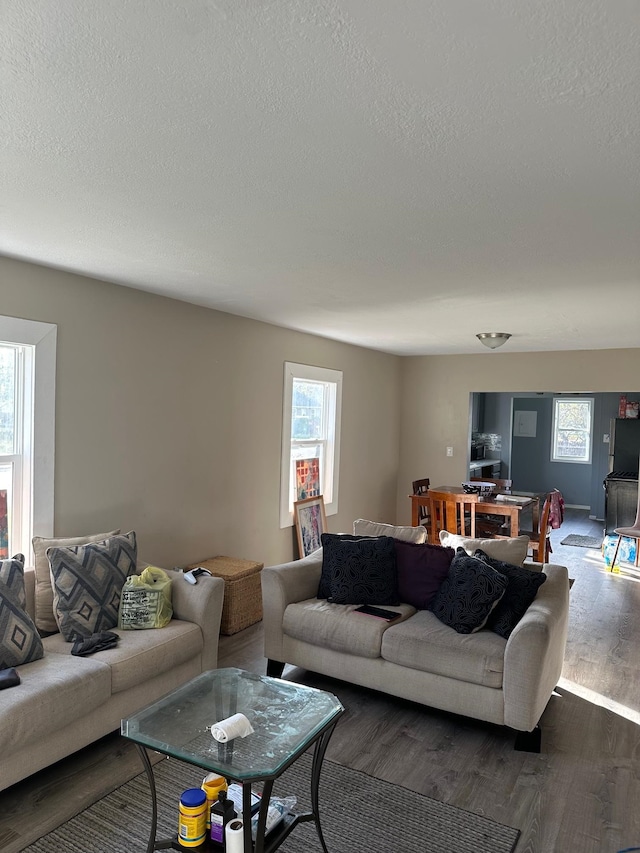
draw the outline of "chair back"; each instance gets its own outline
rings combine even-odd
[[[510,479],[491,478],[479,477],[470,477],[469,482],[483,482],[495,484],[497,491],[502,492],[511,492],[512,488],[512,480]]]
[[[534,552],[534,557],[537,557],[537,561],[543,563],[547,563],[551,551],[549,535],[551,528],[550,518],[552,499],[551,495],[547,494],[543,504],[542,512],[541,512],[537,538],[530,538],[530,547]]]
[[[429,478],[422,478],[412,482],[413,495],[427,495],[429,490],[430,480]],[[418,522],[422,525],[428,525],[429,516],[428,507],[424,505],[419,505],[419,517]]]
[[[439,535],[441,530],[474,538],[475,536],[476,505],[479,499],[478,494],[457,493],[428,490],[430,513],[430,540],[432,544],[440,544]]]

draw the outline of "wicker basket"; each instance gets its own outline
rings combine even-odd
[[[260,573],[264,563],[224,556],[217,556],[189,565],[187,570],[201,566],[209,570],[213,576],[223,578],[225,586],[221,626],[221,634],[232,635],[262,620],[262,598]]]

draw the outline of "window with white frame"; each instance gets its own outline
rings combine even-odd
[[[34,534],[48,536],[53,535],[53,493],[56,325],[7,317],[0,317],[0,554],[8,556],[24,552],[28,564],[31,559],[31,540]]]
[[[301,497],[323,496],[326,514],[335,514],[338,510],[338,487],[342,378],[341,371],[300,364],[285,362],[282,443],[280,516],[280,526],[284,528],[293,524],[293,503]],[[301,472],[311,473],[308,481],[301,479]]]
[[[571,397],[559,397],[554,399],[551,461],[587,464],[591,463],[592,450],[593,408],[594,402],[593,398]]]

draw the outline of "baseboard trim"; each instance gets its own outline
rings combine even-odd
[[[590,505],[581,505],[569,504],[565,503],[565,508],[577,509],[582,510],[590,510]]]

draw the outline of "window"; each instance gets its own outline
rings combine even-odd
[[[338,512],[338,487],[342,372],[328,369],[286,362],[284,370],[284,386],[280,521],[280,526],[284,528],[293,524],[293,502],[298,499],[297,488],[297,470],[311,475],[311,485],[304,483],[304,496],[311,497],[315,491],[322,493],[327,516]],[[319,485],[316,490],[314,483],[316,479]]]
[[[31,540],[34,533],[50,537],[53,533],[53,488],[56,325],[7,317],[0,317],[0,553],[9,556],[19,552],[24,553],[29,564],[31,557]]]
[[[593,421],[593,398],[573,398],[563,397],[554,399],[552,443],[551,461],[590,464],[591,462],[592,431]]]

